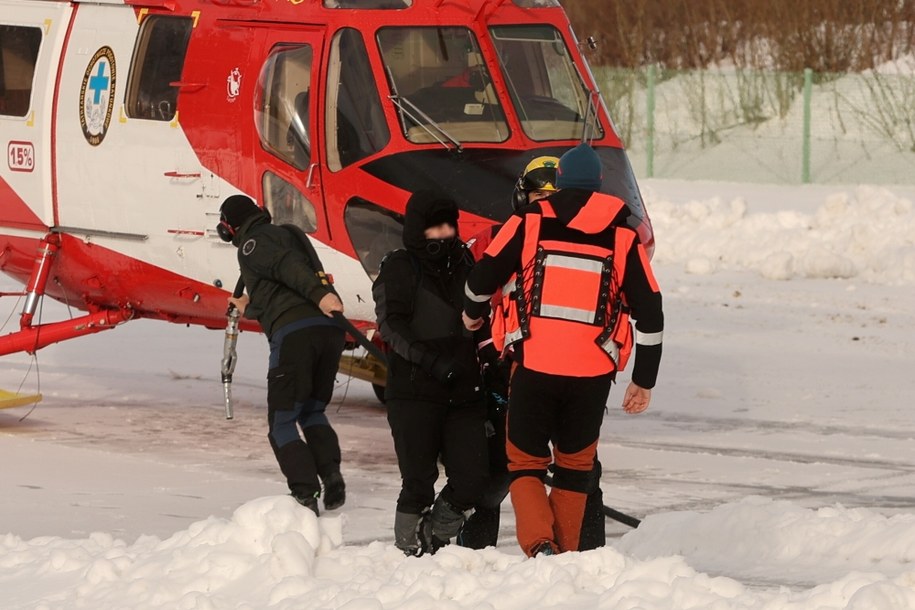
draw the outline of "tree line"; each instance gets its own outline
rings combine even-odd
[[[795,71],[811,68],[817,72],[862,71],[913,52],[915,45],[915,0],[560,0],[580,38],[594,37],[599,46],[588,58],[595,64],[620,67],[636,67],[652,64],[674,69],[702,68],[715,65]]]

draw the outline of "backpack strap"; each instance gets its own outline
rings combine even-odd
[[[302,248],[312,268],[315,272],[324,288],[335,294],[337,294],[332,282],[324,270],[323,265],[308,235],[298,226],[291,224],[281,224],[280,227],[286,230],[293,235]]]

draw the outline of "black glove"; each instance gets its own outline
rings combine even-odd
[[[490,342],[482,348],[478,350],[478,357],[481,364],[481,368],[484,370],[488,367],[498,365],[499,361],[499,353],[496,349],[493,343]]]

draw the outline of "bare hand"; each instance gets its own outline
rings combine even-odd
[[[636,384],[631,382],[626,390],[622,404],[622,408],[629,414],[636,414],[644,412],[648,408],[651,397],[651,390],[641,387]]]
[[[235,307],[239,312],[243,316],[247,306],[248,306],[250,300],[248,295],[245,294],[238,298],[230,297],[227,299],[230,305]]]
[[[482,327],[484,321],[483,318],[472,319],[465,313],[467,312],[462,312],[462,319],[465,326],[469,331],[475,331]]]
[[[318,304],[321,311],[328,317],[333,317],[333,312],[338,312],[343,313],[344,309],[343,304],[337,295],[332,293],[328,293],[322,298]]]

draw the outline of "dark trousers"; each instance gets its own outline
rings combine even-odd
[[[578,550],[586,503],[594,478],[591,474],[595,464],[597,445],[606,402],[614,375],[586,378],[550,375],[519,367],[512,376],[507,425],[507,451],[512,481],[510,491],[516,519],[518,541],[528,555],[542,542],[549,541],[561,551]],[[552,462],[553,486],[548,496],[543,481]]]
[[[293,494],[300,497],[316,497],[320,491],[319,474],[322,478],[339,471],[341,459],[338,439],[325,414],[326,407],[332,396],[335,378],[344,344],[344,332],[336,326],[325,325],[313,326],[313,320],[306,319],[286,325],[276,331],[270,339],[270,368],[268,372],[268,438],[280,467]]]
[[[450,406],[438,403],[392,399],[387,402],[388,415],[402,480],[402,487],[397,503],[397,512],[419,514],[433,503],[435,495],[434,486],[439,474],[438,461],[440,456],[445,468],[447,482],[441,493],[443,499],[462,512],[474,505],[487,480],[488,462],[487,442],[485,430],[485,408],[481,402],[455,406]]]
[[[464,523],[457,538],[457,544],[468,548],[479,549],[497,545],[501,518],[501,504],[508,495],[512,476],[508,473],[506,450],[506,414],[504,410],[499,411],[490,409],[490,421],[493,425],[487,427],[489,431],[489,481],[478,500],[473,513]],[[601,465],[596,459],[590,476],[578,550],[585,551],[605,546],[606,540],[605,517],[603,511],[603,499],[600,487]]]

